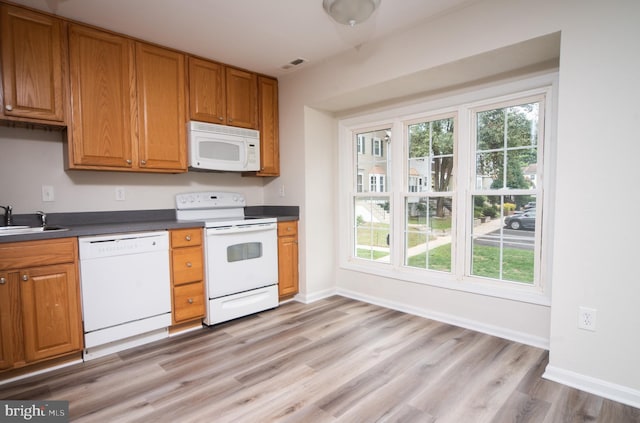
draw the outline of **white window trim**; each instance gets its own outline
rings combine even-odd
[[[549,306],[551,302],[551,278],[553,238],[553,211],[555,162],[556,124],[554,115],[557,108],[558,72],[548,72],[525,78],[511,80],[435,98],[426,98],[423,102],[410,104],[344,119],[338,122],[339,160],[339,208],[339,266],[344,269],[377,275],[389,278],[478,294]],[[542,179],[544,197],[542,201],[545,206],[544,225],[540,234],[542,241],[539,269],[541,285],[533,287],[521,284],[475,277],[466,277],[458,273],[446,273],[402,266],[403,250],[394,246],[403,245],[402,232],[404,216],[400,213],[394,213],[391,230],[392,263],[373,262],[353,257],[351,247],[354,241],[351,227],[354,187],[344,182],[351,181],[356,173],[353,166],[353,137],[355,133],[384,128],[391,128],[395,138],[388,146],[390,154],[395,157],[404,157],[405,123],[417,119],[427,119],[457,112],[457,135],[458,141],[472,130],[471,113],[466,112],[488,105],[540,95],[546,95],[544,137],[545,141]],[[398,205],[407,194],[420,194],[407,192],[406,163],[402,166],[392,166],[389,173],[388,192],[379,194],[391,197],[391,203]],[[453,251],[456,261],[465,260],[465,251],[461,248],[455,249],[455,245],[465,245],[465,237],[470,238],[470,226],[464,222],[456,222],[457,231]],[[471,178],[470,165],[471,156],[456,154],[458,177]],[[453,199],[457,207],[463,207],[469,196],[468,192],[458,192]],[[453,272],[464,268],[456,265]],[[401,183],[402,187],[395,185]]]

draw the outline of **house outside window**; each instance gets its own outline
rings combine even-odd
[[[357,139],[357,153],[360,154],[365,154],[365,138],[362,136],[358,136]]]
[[[388,145],[390,141],[388,127],[380,130],[374,130],[356,134],[355,139],[357,143],[361,139],[371,140],[372,148],[370,153],[358,154],[355,165],[358,170],[355,180],[355,193],[353,199],[353,218],[351,224],[354,236],[353,255],[361,259],[383,262],[389,262],[389,249],[388,241],[390,234],[390,219],[389,174],[390,168],[387,158]],[[369,181],[367,191],[363,191],[362,180],[362,175],[368,175]]]

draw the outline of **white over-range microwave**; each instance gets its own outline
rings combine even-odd
[[[192,121],[188,125],[189,141],[189,169],[194,170],[231,171],[256,171],[260,169],[260,140],[259,131],[250,129],[240,128],[202,122]]]

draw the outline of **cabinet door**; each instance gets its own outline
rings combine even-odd
[[[24,340],[24,349],[27,362],[34,361],[82,349],[82,330],[80,313],[78,285],[75,264],[62,264],[28,269],[19,271]]]
[[[260,76],[258,80],[259,115],[260,127],[260,138],[261,168],[257,175],[264,176],[279,176],[280,170],[279,143],[278,92],[278,81],[274,79]]]
[[[253,129],[258,129],[257,94],[257,75],[253,73],[229,67],[226,67],[226,89],[227,111],[227,122],[229,125]]]
[[[133,155],[132,140],[137,139],[136,132],[134,44],[129,39],[78,25],[70,25],[69,43],[72,109],[69,168],[131,168],[135,159]]]
[[[5,116],[63,122],[64,118],[63,107],[64,95],[62,50],[64,38],[62,30],[62,21],[53,17],[6,5],[1,5],[1,31],[3,102],[3,111]]]
[[[202,121],[219,124],[226,124],[226,104],[225,73],[224,66],[220,64],[192,57],[189,57],[189,73],[190,117],[193,120]]]
[[[278,223],[278,251],[279,271],[278,290],[280,299],[290,297],[298,293],[299,287],[298,258],[298,249],[297,222],[284,222]]]
[[[21,336],[18,336],[21,330],[21,321],[18,286],[16,273],[0,272],[0,369],[7,369],[12,367],[16,360],[21,358],[16,356],[15,351],[22,351]]]
[[[180,172],[186,172],[187,168],[186,157],[186,93],[185,62],[184,55],[173,51],[137,42],[136,48],[137,95],[140,135],[138,148],[139,154],[139,168],[147,170],[174,170]]]

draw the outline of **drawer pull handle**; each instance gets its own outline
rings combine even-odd
[[[186,267],[191,268],[192,267],[192,263],[191,262],[187,262],[186,265]]]
[[[191,237],[192,236],[189,235],[185,236],[186,241],[191,241]]]
[[[6,283],[6,279],[4,277],[0,277],[0,285],[2,285]]]
[[[194,302],[192,298],[190,298],[186,301],[190,304],[194,304],[192,303]]]
[[[28,281],[29,280],[29,276],[26,274],[25,273],[22,277],[23,282],[24,281]]]

